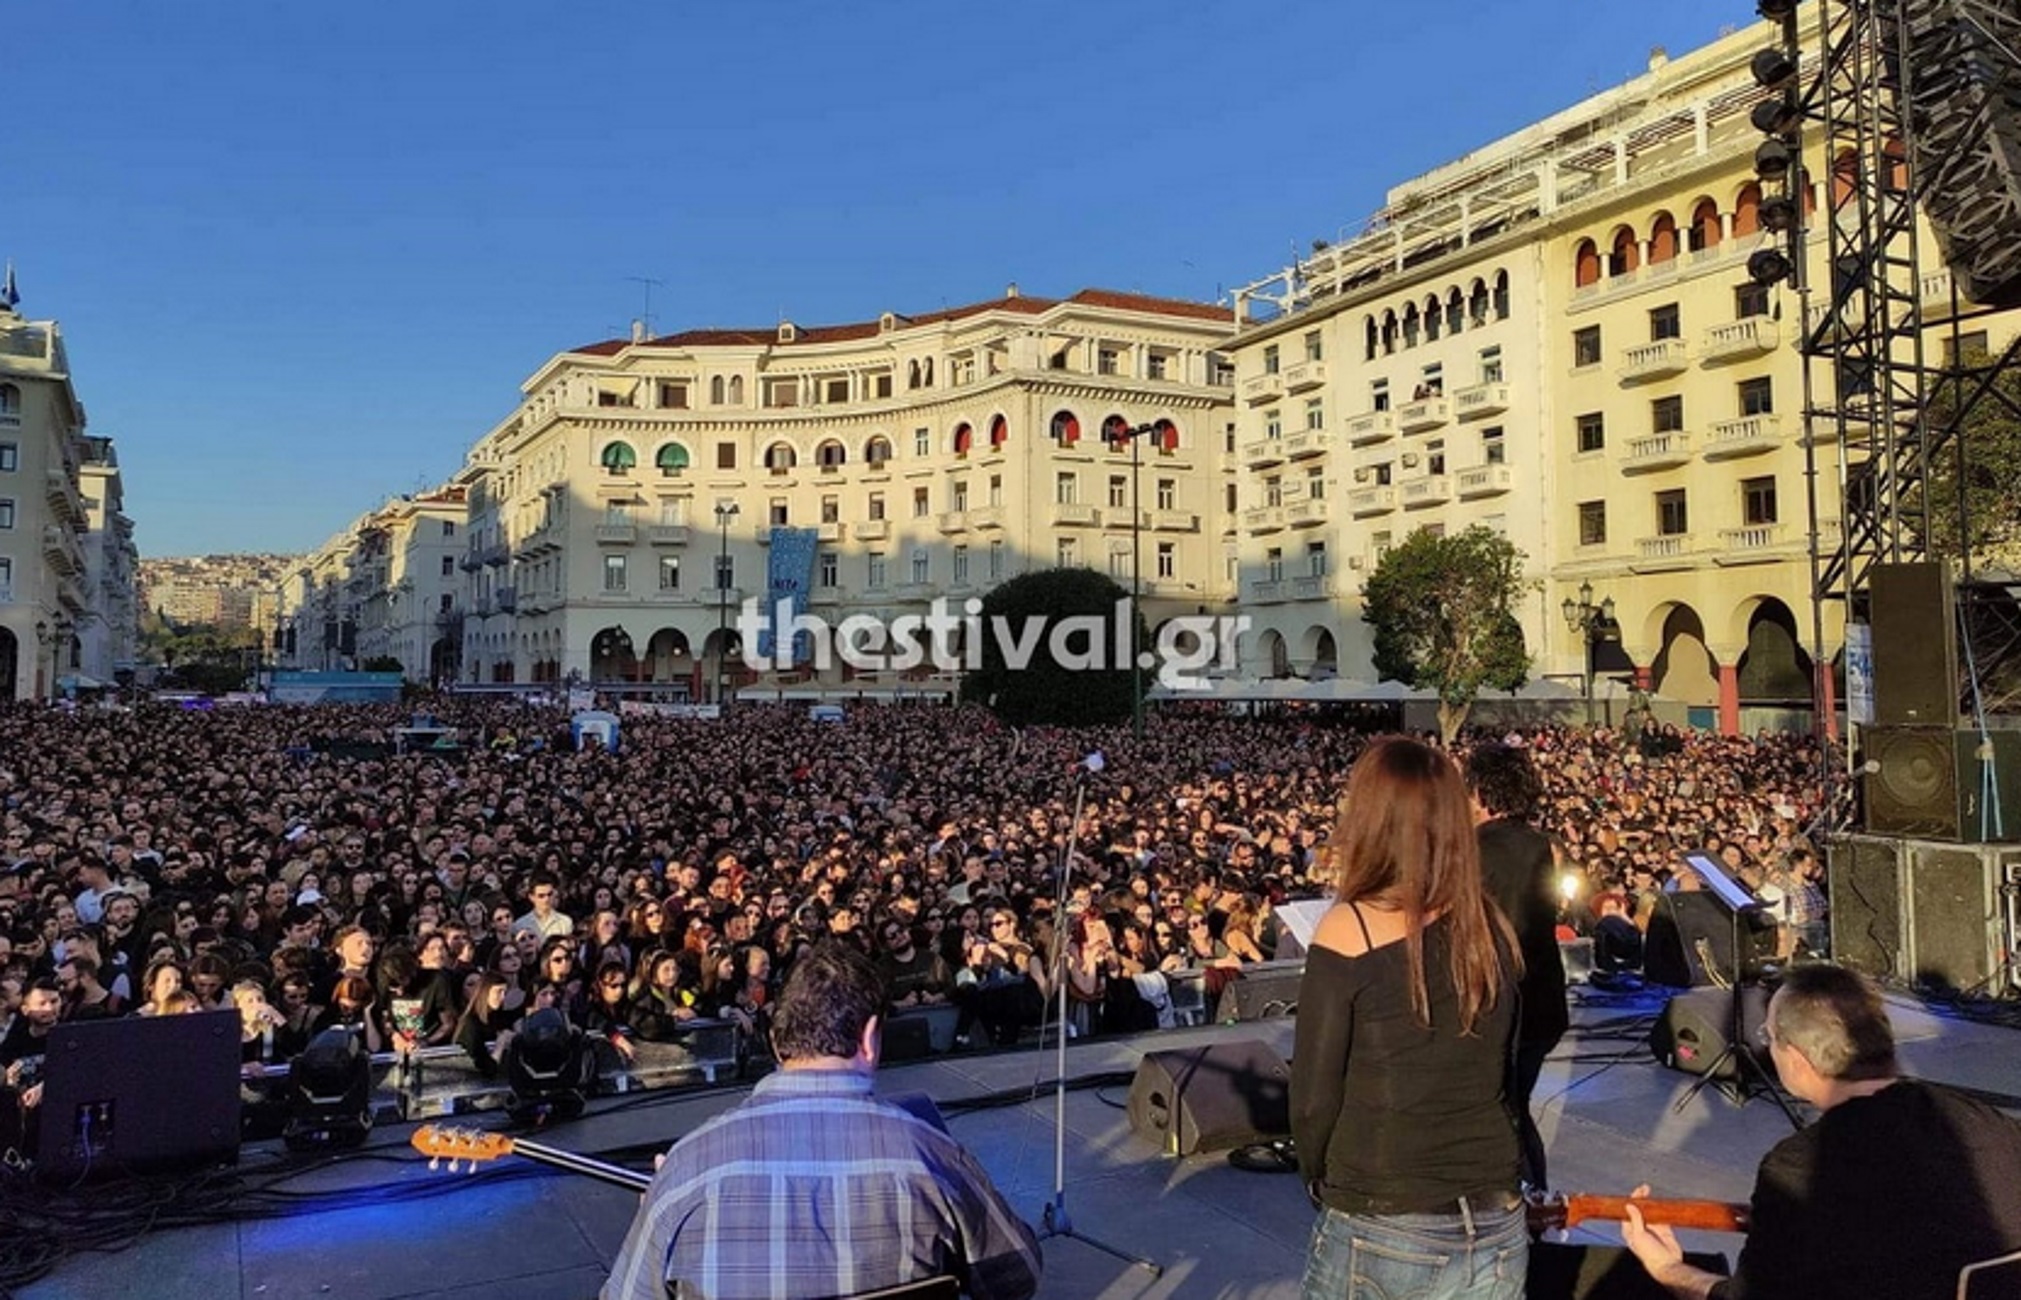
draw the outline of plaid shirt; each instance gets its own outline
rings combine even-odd
[[[602,1300],[665,1300],[670,1280],[679,1284],[677,1295],[712,1300],[798,1300],[847,1296],[955,1272],[973,1300],[1027,1300],[1036,1290],[1041,1260],[1033,1231],[1010,1211],[977,1161],[949,1136],[874,1095],[871,1076],[859,1072],[798,1070],[777,1072],[760,1081],[747,1101],[697,1129],[673,1148],[649,1189],[612,1269]]]
[[[1787,909],[1787,921],[1793,925],[1819,924],[1826,920],[1828,915],[1826,895],[1818,885],[1806,879],[1792,878],[1786,883]]]

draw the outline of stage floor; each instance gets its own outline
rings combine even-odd
[[[296,1217],[157,1231],[121,1253],[78,1255],[18,1294],[22,1300],[121,1296],[147,1300],[444,1297],[567,1300],[595,1295],[637,1204],[630,1192],[508,1159],[475,1175],[433,1172],[405,1145],[412,1126],[381,1126],[363,1155],[290,1181],[292,1191],[359,1190],[363,1203]],[[1129,1128],[1124,1087],[1069,1092],[1065,1105],[1067,1207],[1076,1229],[1165,1269],[1158,1279],[1077,1240],[1048,1241],[1042,1298],[1290,1300],[1296,1293],[1313,1213],[1294,1175],[1245,1172],[1219,1155],[1169,1159]],[[1554,1183],[1560,1190],[1617,1194],[1644,1180],[1664,1195],[1745,1200],[1759,1156],[1791,1128],[1766,1098],[1739,1107],[1709,1088],[1680,1110],[1673,1108],[1692,1080],[1655,1064],[1641,1038],[1661,1000],[1623,1002],[1595,996],[1575,1009],[1574,1029],[1545,1070],[1537,1090]],[[883,1070],[881,1091],[922,1091],[943,1102],[1023,1088],[1036,1095],[1014,1106],[951,1116],[949,1129],[981,1159],[1013,1206],[1037,1224],[1054,1182],[1054,1052],[1049,1049],[937,1059]],[[1989,1091],[2010,1091],[2021,1076],[2021,1032],[1933,1015],[1916,1003],[1890,1003],[1908,1074]],[[542,1142],[591,1152],[670,1142],[743,1095],[741,1088],[606,1098],[581,1120],[541,1133]],[[1259,1039],[1290,1055],[1294,1022],[1274,1020],[1072,1045],[1066,1053],[1068,1078],[1135,1069],[1144,1052],[1219,1041]],[[278,1159],[271,1148],[248,1147],[241,1165],[250,1176]],[[1735,1237],[1686,1234],[1692,1248],[1738,1251]],[[394,1200],[397,1190],[445,1185],[443,1195]],[[1572,1239],[1618,1243],[1613,1225]],[[503,1117],[480,1114],[472,1123],[496,1125]]]

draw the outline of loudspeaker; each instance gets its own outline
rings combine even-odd
[[[1874,564],[1870,570],[1869,589],[1875,723],[1881,726],[1917,724],[1949,728],[1955,725],[1959,716],[1958,656],[1953,585],[1947,564],[1936,562]]]
[[[1909,847],[1904,918],[1908,973],[1916,983],[1949,989],[2000,993],[2006,991],[2004,980],[1998,987],[1986,988],[2002,974],[2006,958],[2021,938],[2011,932],[2013,900],[2007,889],[2021,884],[2021,849],[1914,844]]]
[[[1902,841],[1850,835],[1835,838],[1827,842],[1827,880],[1830,903],[1831,956],[1842,964],[1874,978],[1885,979],[1902,975]]]
[[[2021,73],[2012,51],[2021,47],[2021,21],[2011,4],[1975,0],[1908,0],[1900,9],[1909,33],[1907,57],[1912,73],[1909,99],[1903,107],[1909,119],[1921,203],[1951,268],[1970,300],[2001,308],[2021,306],[2021,109]]]
[[[1650,982],[1681,988],[1698,988],[1733,979],[1734,969],[1732,916],[1718,896],[1707,890],[1687,890],[1662,895],[1646,934],[1643,973]],[[1750,917],[1741,918],[1741,978],[1753,978],[1775,955],[1776,934],[1772,926],[1757,928]]]
[[[1526,1300],[1670,1300],[1671,1292],[1654,1282],[1639,1261],[1624,1247],[1544,1242],[1531,1242],[1525,1291]],[[1725,1277],[1730,1274],[1725,1255],[1714,1252],[1686,1252],[1685,1261],[1716,1276]]]
[[[1215,1016],[1216,1021],[1251,1021],[1295,1014],[1303,975],[1304,962],[1300,960],[1281,964],[1275,962],[1250,966],[1224,987]]]
[[[1288,1065],[1271,1047],[1259,1041],[1247,1040],[1145,1054],[1135,1075],[1127,1105],[1133,1131],[1157,1144],[1164,1153],[1184,1156],[1239,1147],[1289,1136]]]
[[[68,1185],[91,1177],[179,1170],[236,1161],[241,1138],[240,1019],[235,1010],[191,1014],[75,1022],[56,1025],[47,1040],[36,1173],[45,1180]]]
[[[1734,990],[1706,987],[1674,996],[1661,1014],[1650,1034],[1649,1047],[1659,1063],[1686,1074],[1705,1075],[1725,1052],[1731,1037]],[[1739,991],[1742,1039],[1739,1048],[1762,1058],[1758,1037],[1765,1020],[1770,994],[1766,988],[1758,984],[1746,986]],[[1726,1081],[1738,1077],[1739,1065],[1730,1058],[1721,1063],[1712,1077]],[[1773,1070],[1766,1060],[1762,1061],[1765,1070]]]
[[[1878,726],[1866,731],[1867,772],[1863,781],[1867,828],[1873,832],[1969,842],[2021,840],[2021,731],[1999,729],[1982,735],[1975,730],[1932,727]],[[1994,809],[2000,813],[2000,826],[1993,825]]]

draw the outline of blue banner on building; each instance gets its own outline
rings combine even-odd
[[[764,614],[768,622],[759,637],[758,652],[760,658],[769,661],[774,658],[778,615],[781,602],[789,602],[792,616],[806,614],[813,583],[819,534],[815,528],[774,527],[771,532]],[[792,661],[798,663],[812,657],[811,637],[804,631],[795,637],[792,647]]]

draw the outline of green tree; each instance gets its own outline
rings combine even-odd
[[[1956,560],[1969,552],[1976,566],[1998,565],[2021,571],[2021,368],[2010,367],[1994,376],[1992,357],[1983,349],[1967,348],[1938,384],[1930,407],[1929,428],[1957,427],[1951,438],[1932,459],[1927,477],[1928,541],[1932,554]]]
[[[1525,683],[1531,660],[1512,608],[1524,590],[1523,555],[1504,537],[1478,524],[1456,535],[1442,536],[1420,529],[1385,554],[1364,587],[1364,618],[1374,629],[1374,663],[1379,676],[1437,692],[1441,733],[1449,743],[1461,727],[1482,687],[1513,690]]]
[[[1014,578],[991,591],[982,602],[980,667],[965,674],[961,698],[984,705],[1010,724],[1088,725],[1118,722],[1130,718],[1139,681],[1126,662],[1125,649],[1116,646],[1117,608],[1128,603],[1128,592],[1111,579],[1089,568],[1043,570]],[[1014,641],[1021,662],[1014,662],[1005,654],[1004,636]],[[1146,647],[1151,642],[1139,618],[1136,644]],[[1147,690],[1153,675],[1144,672],[1140,682]]]

